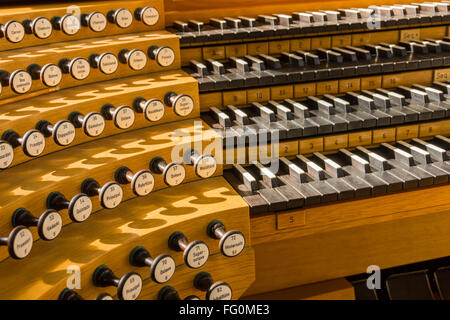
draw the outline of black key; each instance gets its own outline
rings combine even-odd
[[[376,290],[377,289],[369,289],[367,285],[367,281],[368,280],[364,279],[352,283],[354,290],[356,300],[378,300],[378,296]]]
[[[207,76],[208,75],[207,66],[202,63],[195,60],[191,60],[190,63],[190,67],[194,70],[195,70],[198,76],[203,77]]]
[[[437,269],[434,273],[434,278],[437,285],[438,289],[441,299],[446,300],[450,300],[450,267],[444,267]]]
[[[433,295],[429,279],[426,271],[417,271],[415,272],[405,273],[401,274],[397,274],[389,276],[386,281],[386,285],[389,296],[391,300],[433,300]]]

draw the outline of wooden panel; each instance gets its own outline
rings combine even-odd
[[[276,230],[275,214],[251,217],[252,244],[255,249],[256,259],[256,282],[245,295],[253,295],[299,285],[332,279],[365,272],[368,266],[374,264],[386,268],[447,256],[449,251],[450,236],[447,231],[450,224],[450,185],[437,187],[367,199],[338,203],[298,210],[306,213],[306,225],[295,229]]]
[[[291,288],[250,296],[245,296],[240,299],[242,300],[355,300],[355,296],[353,286],[344,278],[332,280]]]
[[[190,147],[218,156],[218,169],[215,175],[220,175],[222,171],[221,161],[222,148],[221,139],[216,139],[216,134],[211,130],[207,130],[207,125],[198,119],[180,121],[154,127],[142,129],[90,142],[76,147],[63,150],[0,172],[0,187],[3,192],[0,201],[0,235],[8,235],[11,229],[11,215],[17,208],[24,207],[36,215],[42,214],[46,209],[46,198],[52,191],[59,191],[69,199],[81,192],[81,183],[87,178],[94,178],[102,186],[106,183],[114,180],[114,173],[120,166],[127,166],[134,172],[149,168],[149,164],[152,159],[158,156],[166,159],[167,163],[174,161],[184,162],[180,158]],[[186,165],[186,182],[198,180],[191,166]],[[123,201],[135,197],[129,185],[123,185]],[[154,191],[165,187],[162,175],[154,174],[155,182]],[[92,198],[94,212],[100,209],[100,203],[97,196]],[[66,210],[62,210],[63,223],[67,225],[70,221]],[[0,260],[7,256],[7,249],[3,246],[0,250]],[[33,227],[34,238],[39,238]]]
[[[81,289],[76,291],[86,299],[93,299],[103,291],[115,296],[116,289],[111,287],[103,288],[94,287],[92,283],[92,272],[98,265],[105,264],[112,269],[117,276],[122,276],[125,272],[134,271],[139,273],[144,280],[144,286],[141,299],[155,299],[159,290],[167,284],[176,288],[182,298],[193,293],[204,299],[204,294],[193,287],[192,280],[198,272],[208,271],[216,281],[226,281],[232,286],[234,298],[238,298],[254,279],[254,258],[250,243],[249,214],[247,205],[242,199],[221,176],[200,182],[187,184],[157,192],[146,197],[128,201],[119,208],[106,212],[100,212],[92,216],[87,224],[72,224],[63,229],[64,235],[55,243],[37,242],[26,261],[5,260],[0,263],[1,277],[0,298],[5,299],[56,299],[70,276],[66,271],[71,266],[80,267]],[[129,252],[137,245],[146,247],[153,256],[165,253],[171,254],[175,259],[177,267],[174,277],[164,285],[156,284],[149,279],[148,267],[142,268],[132,267],[128,261]],[[200,269],[188,269],[183,263],[182,252],[171,251],[167,245],[168,238],[174,231],[181,231],[187,236],[189,241],[202,240],[208,245],[211,255],[207,263]],[[247,239],[246,249],[238,256],[233,258],[226,258],[220,254],[217,241],[206,236],[206,226],[214,219],[222,221],[228,230],[240,230]],[[17,269],[13,277],[9,276],[12,269]]]
[[[191,95],[194,101],[194,110],[188,117],[199,117],[199,109],[198,86],[197,81],[181,71],[171,71],[169,72],[127,78],[87,85],[71,89],[62,90],[58,92],[0,106],[0,134],[9,129],[14,129],[21,137],[27,131],[33,129],[40,120],[46,120],[54,124],[58,121],[68,119],[71,112],[78,111],[85,115],[91,112],[101,112],[101,107],[112,102],[116,106],[126,105],[131,106],[136,98],[142,97],[148,100],[154,98],[164,101],[164,96],[170,91]],[[130,130],[169,122],[182,119],[174,113],[173,108],[166,107],[164,116],[160,121],[150,122],[145,119],[142,113],[135,113],[135,122]],[[122,132],[124,131],[114,126],[113,121],[106,121],[106,126],[101,138]],[[30,160],[23,152],[21,147],[14,148],[15,157],[12,166]],[[83,133],[83,129],[76,129],[76,137],[71,146],[94,140]],[[46,146],[43,154],[50,153],[64,148],[57,145],[51,137],[46,139]]]
[[[61,17],[69,13],[76,15],[87,14],[97,11],[107,16],[109,11],[121,8],[128,8],[133,14],[136,8],[140,8],[150,5],[157,9],[159,13],[159,20],[154,26],[147,26],[140,21],[134,19],[131,25],[127,28],[123,29],[112,23],[108,22],[104,31],[100,32],[95,32],[83,25],[77,34],[70,36],[66,35],[60,30],[53,30],[52,34],[46,39],[39,39],[32,34],[26,34],[23,40],[19,43],[14,44],[8,41],[4,38],[1,39],[2,50],[7,50],[15,48],[26,47],[73,40],[100,37],[107,35],[112,35],[141,32],[153,30],[160,30],[164,28],[165,22],[164,5],[163,0],[153,0],[149,1],[139,0],[129,0],[121,3],[116,3],[109,1],[94,1],[62,3],[49,3],[45,4],[37,3],[30,5],[17,5],[0,8],[0,19],[3,24],[10,20],[15,20],[21,22],[28,19],[31,20],[38,17],[44,17],[51,21],[56,16]]]
[[[112,53],[118,58],[121,50],[126,49],[130,50],[139,49],[143,51],[147,57],[147,62],[145,66],[142,70],[136,71],[132,70],[128,65],[120,62],[117,71],[110,75],[104,74],[97,68],[91,68],[89,74],[85,80],[76,80],[68,73],[63,74],[58,88],[66,88],[80,85],[152,72],[157,72],[180,69],[180,58],[179,41],[177,36],[164,30],[129,35],[121,35],[102,38],[64,42],[42,46],[0,52],[0,68],[11,73],[18,69],[26,69],[32,64],[37,64],[41,67],[49,63],[58,65],[62,59],[67,59],[71,60],[77,57],[81,57],[89,61],[90,56],[95,53],[100,54],[107,52]],[[166,46],[172,48],[175,54],[174,62],[169,67],[162,67],[154,60],[148,56],[148,48],[154,45],[159,47]],[[4,86],[0,96],[2,99],[17,95],[10,87]],[[32,83],[31,91],[43,90],[48,88],[39,80],[33,80]],[[20,96],[25,99],[28,94],[24,94]]]
[[[285,90],[290,97],[292,89],[294,98],[306,97],[312,95],[317,95],[343,93],[349,91],[350,84],[355,88],[360,88],[362,90],[372,90],[378,88],[391,88],[402,85],[422,84],[426,85],[431,83],[435,77],[447,77],[448,69],[429,69],[425,70],[399,73],[387,75],[345,79],[329,81],[312,82],[289,85],[277,86],[271,86],[270,91],[276,93],[279,90]],[[247,100],[246,96],[246,92],[258,90],[266,90],[269,88],[256,88],[227,92],[223,92],[224,99],[223,104],[245,104],[255,102],[251,100]],[[213,97],[212,93],[201,93],[200,96],[202,100],[202,96]],[[201,105],[201,111],[205,111],[209,110],[208,106]],[[210,103],[209,98],[205,98],[206,102]],[[251,94],[247,94],[248,98],[251,98]],[[217,103],[215,106],[220,107]],[[288,87],[293,88],[288,90]],[[280,96],[275,94],[275,97]]]

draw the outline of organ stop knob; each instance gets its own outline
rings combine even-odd
[[[154,25],[158,22],[159,18],[159,13],[157,9],[151,6],[147,6],[142,8],[137,8],[134,13],[134,17],[139,21],[142,21],[145,25],[149,26],[153,26]]]
[[[165,111],[164,105],[162,101],[158,99],[152,99],[146,100],[141,97],[137,97],[134,102],[133,105],[136,112],[144,114],[145,119],[152,122],[161,120],[164,115]]]
[[[3,88],[9,86],[12,91],[17,94],[23,94],[27,92],[31,89],[32,83],[32,79],[31,75],[27,72],[23,70],[16,70],[10,73],[1,69],[0,74],[0,82]]]
[[[122,184],[126,184],[130,183],[133,193],[139,196],[145,196],[149,194],[153,190],[154,186],[154,178],[150,171],[146,170],[141,170],[134,174],[128,167],[121,167],[116,171],[115,175],[116,181]]]
[[[25,35],[25,30],[22,24],[17,21],[11,20],[13,21],[9,21],[3,25],[1,25],[2,36],[6,36],[5,37],[8,41],[13,43],[17,43],[22,41]]]
[[[91,178],[87,178],[89,179],[84,180],[81,187],[81,192],[86,194],[91,197],[97,195],[99,196],[100,203],[104,208],[108,209],[112,209],[116,207],[121,203],[123,196],[123,191],[119,184],[115,182],[109,182],[101,187],[99,183],[95,180]]]
[[[69,202],[61,192],[55,191],[50,193],[46,201],[47,208],[59,211],[64,209],[68,209],[68,214],[71,220],[74,222],[80,223],[88,219],[92,211],[92,202],[88,195],[81,193],[74,196]]]
[[[132,14],[129,10],[124,8],[121,8],[114,11],[109,11],[107,17],[108,17],[108,21],[115,24],[119,27],[121,28],[125,28],[129,27],[132,23],[133,19],[133,15]]]
[[[124,130],[130,128],[134,123],[135,119],[135,115],[133,110],[131,107],[124,105],[118,107],[114,107],[111,103],[103,106],[101,112],[106,120],[113,120],[114,125],[118,128]]]
[[[55,143],[60,146],[66,146],[72,143],[75,138],[76,133],[75,127],[71,122],[67,120],[63,120],[59,121],[53,126],[49,121],[42,120],[36,125],[36,129],[38,130],[46,137],[52,136]]]
[[[59,64],[60,67],[63,73],[69,73],[74,79],[79,80],[83,80],[87,78],[89,76],[90,72],[90,66],[89,62],[85,59],[80,57],[77,57],[71,60],[70,60],[66,58],[62,59]]]
[[[117,295],[120,300],[136,300],[139,296],[142,289],[142,279],[138,273],[134,272],[129,272],[124,275],[120,278],[114,275],[113,271],[105,265],[101,265],[95,269],[92,277],[94,286],[101,287],[107,287],[112,286],[117,287]]]
[[[152,258],[149,252],[143,246],[138,246],[133,249],[130,253],[129,260],[131,265],[138,267],[150,267],[150,275],[153,281],[161,284],[169,281],[175,272],[176,265],[174,259],[170,255],[166,254],[162,254],[156,257],[157,258]]]
[[[169,286],[164,286],[158,293],[158,300],[181,300],[181,299],[177,291],[173,287]],[[194,295],[191,295],[187,297],[183,300],[200,300],[200,298]]]
[[[234,257],[238,255],[242,252],[245,247],[245,238],[243,234],[239,231],[235,230],[225,231],[225,227],[223,223],[218,220],[213,220],[207,227],[207,233],[209,237],[220,240],[219,245],[220,250],[223,255],[229,257]]]
[[[58,300],[73,300],[71,301],[80,300],[85,300],[85,299],[72,289],[64,288],[66,289],[63,289],[58,297]],[[100,293],[95,300],[113,300],[112,296],[106,293]]]
[[[15,227],[20,226],[33,227],[37,227],[38,233],[41,239],[48,241],[55,239],[59,234],[62,228],[62,219],[58,212],[51,209],[47,210],[38,218],[32,215],[31,212],[24,208],[19,208],[14,211],[12,218],[12,225]]]
[[[173,287],[169,286],[164,286],[158,293],[158,300],[181,300],[181,299],[178,293]]]
[[[21,138],[18,133],[12,130],[8,130],[4,132],[2,136],[2,140],[9,142],[13,148],[20,146],[22,146],[22,149],[25,154],[30,157],[35,157],[40,155],[44,151],[45,147],[45,138],[43,134],[37,130],[34,129],[27,131]]]
[[[60,68],[55,64],[49,63],[42,67],[39,65],[33,64],[28,67],[28,71],[31,76],[33,80],[40,80],[45,86],[52,87],[56,86],[61,82],[62,78],[62,72]]]
[[[81,24],[85,26],[88,26],[92,31],[96,32],[100,32],[104,30],[106,28],[107,22],[106,16],[99,12],[93,12],[89,14],[83,14],[81,17]]]
[[[33,245],[33,239],[31,231],[24,226],[16,226],[10,233],[8,237],[0,237],[0,246],[7,246],[9,254],[13,259],[22,259],[29,255]]]
[[[188,115],[193,111],[194,105],[194,100],[190,96],[186,94],[182,94],[178,95],[174,92],[168,92],[165,97],[164,101],[166,105],[173,107],[174,112],[179,116],[183,116],[183,117]]]
[[[150,167],[151,171],[156,174],[162,174],[163,176],[164,183],[170,186],[175,186],[180,184],[184,181],[186,173],[184,166],[178,162],[174,162],[167,164],[165,160],[161,157],[157,157],[151,160]]]
[[[147,57],[145,53],[141,50],[140,49],[136,49],[130,50],[124,49],[119,52],[119,60],[121,63],[128,64],[129,68],[130,68],[135,71],[137,71],[141,70],[146,66],[147,62]]]
[[[14,151],[12,145],[6,141],[0,140],[0,169],[4,169],[10,166],[14,158]]]
[[[96,137],[102,134],[105,128],[105,119],[100,113],[94,112],[89,113],[85,116],[79,112],[75,111],[69,115],[69,121],[77,128],[82,127],[85,134],[90,137]]]
[[[199,240],[193,241],[189,244],[185,235],[181,232],[175,232],[170,236],[168,240],[169,248],[175,251],[183,251],[183,256],[185,264],[190,268],[196,269],[202,267],[207,261],[209,257],[209,249],[205,242]]]
[[[47,18],[43,17],[38,17],[32,20],[25,20],[23,23],[24,29],[25,27],[25,32],[29,34],[34,34],[37,38],[41,39],[45,39],[51,36],[52,30],[53,29],[52,24]]]
[[[155,46],[151,46],[148,50],[148,54],[150,58],[156,61],[160,66],[165,67],[172,65],[175,60],[175,54],[174,52],[170,47],[166,46],[159,47]]]
[[[114,54],[107,52],[100,54],[94,54],[90,56],[90,63],[93,68],[97,68],[103,73],[109,75],[109,74],[113,74],[117,70],[119,63],[117,58]]]
[[[215,158],[210,154],[201,154],[195,150],[191,149],[186,152],[185,159],[185,163],[193,165],[195,174],[201,178],[208,178],[214,175],[217,169],[217,162]]]
[[[65,34],[71,36],[71,35],[75,35],[79,31],[81,26],[80,21],[77,17],[71,14],[67,14],[61,17],[54,17],[52,20],[52,24],[55,30],[62,30]]]
[[[232,292],[231,288],[227,283],[223,282],[218,282],[214,283],[212,278],[210,274],[206,272],[199,272],[194,279],[194,285],[197,289],[202,291],[206,291],[206,300],[231,300],[232,296]]]

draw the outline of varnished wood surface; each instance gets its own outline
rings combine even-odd
[[[252,243],[255,249],[256,261],[256,281],[245,295],[254,295],[290,287],[332,279],[365,272],[368,266],[375,265],[385,268],[448,256],[450,252],[448,229],[450,225],[450,185],[443,186],[366,199],[314,207],[288,212],[295,219],[300,214],[306,214],[306,223],[302,226],[296,226],[289,228],[277,229],[277,213],[251,217]]]
[[[180,63],[179,42],[178,37],[168,32],[163,30],[149,32],[105,37],[65,42],[7,51],[0,52],[0,70],[5,70],[11,73],[16,70],[21,69],[27,70],[28,66],[35,64],[42,66],[51,63],[58,65],[62,59],[67,59],[71,60],[78,57],[81,57],[89,61],[89,57],[93,54],[101,54],[106,52],[113,53],[118,59],[120,50],[126,49],[129,50],[138,49],[142,50],[147,56],[147,65],[141,70],[135,71],[128,67],[128,65],[120,62],[117,69],[113,74],[109,75],[103,73],[97,68],[90,68],[89,76],[83,80],[76,80],[68,73],[63,73],[59,88],[68,88],[85,84],[131,76],[141,74],[173,70],[179,69]],[[175,59],[172,65],[165,67],[160,66],[157,62],[149,57],[147,53],[149,46],[167,46],[173,49],[175,55]],[[33,80],[30,92],[46,89],[47,87],[39,80]],[[10,87],[4,86],[0,96],[3,99],[13,96],[17,96]],[[22,98],[26,98],[27,94],[21,94]]]
[[[123,105],[133,106],[134,100],[139,97],[149,100],[155,98],[164,101],[164,97],[170,90],[180,94],[188,94],[194,99],[194,110],[187,118],[199,117],[199,109],[198,86],[197,81],[182,71],[169,71],[149,75],[143,75],[90,84],[60,91],[0,106],[0,134],[9,129],[13,129],[21,136],[29,130],[34,129],[39,120],[46,120],[54,124],[61,120],[68,119],[71,112],[78,111],[85,115],[91,112],[101,112],[102,107],[106,104],[112,104],[116,107]],[[166,107],[164,116],[161,120],[154,122],[147,121],[142,113],[136,113],[134,125],[129,130],[152,126],[185,119],[176,115],[171,107]],[[112,121],[106,120],[105,131],[98,137],[90,137],[85,135],[82,128],[76,129],[76,137],[71,146],[116,134],[125,132],[117,128]],[[32,159],[24,154],[21,147],[16,147],[14,152],[13,166]],[[46,141],[46,146],[43,155],[65,148],[57,145],[50,136]]]
[[[2,194],[0,201],[0,235],[8,235],[11,229],[11,216],[14,210],[20,207],[25,207],[34,214],[38,216],[46,210],[46,199],[49,193],[56,191],[63,193],[68,199],[81,192],[81,183],[87,178],[95,178],[101,185],[114,180],[114,173],[120,166],[127,166],[134,172],[149,168],[150,161],[156,157],[163,157],[167,163],[174,161],[182,161],[182,159],[172,159],[172,154],[182,156],[182,152],[192,147],[201,152],[219,155],[215,150],[222,150],[221,142],[212,131],[207,129],[199,119],[191,119],[134,131],[97,140],[57,152],[48,155],[4,171],[0,172],[0,187]],[[186,182],[200,179],[195,174],[192,166],[185,165],[186,169]],[[155,182],[154,191],[165,187],[162,176],[154,174]],[[123,185],[124,200],[135,197],[129,185]],[[92,198],[94,212],[100,209],[100,204],[97,196]],[[70,222],[67,211],[62,209],[63,224]],[[7,249],[3,246],[0,250],[0,259],[6,258],[7,254]],[[219,157],[216,175],[222,175],[222,168]],[[36,228],[32,228],[33,234],[37,240]],[[88,218],[83,224],[90,223]]]
[[[232,286],[234,298],[238,298],[254,280],[254,257],[250,244],[249,211],[244,201],[221,176],[159,191],[144,198],[133,199],[110,211],[101,211],[92,216],[87,224],[69,224],[63,230],[63,235],[53,243],[36,242],[30,256],[21,262],[8,258],[0,263],[0,299],[56,299],[61,291],[66,287],[66,282],[70,275],[66,273],[67,268],[75,265],[81,269],[81,289],[75,290],[86,299],[94,299],[99,293],[106,292],[115,295],[116,289],[112,287],[104,288],[94,287],[91,279],[93,270],[99,265],[106,263],[118,277],[129,271],[137,271],[145,280],[141,299],[155,299],[159,290],[165,285],[169,285],[178,290],[182,298],[194,294],[204,299],[204,293],[194,288],[192,282],[197,272],[208,271],[215,281],[225,281]],[[137,245],[146,247],[154,257],[164,253],[171,254],[176,261],[177,269],[172,279],[166,284],[156,284],[149,279],[149,268],[140,268],[129,266],[128,257],[131,250]],[[200,269],[188,269],[183,263],[182,252],[171,251],[167,244],[168,237],[175,231],[183,231],[190,241],[201,240],[206,242],[212,255],[207,263]],[[241,231],[247,239],[247,245],[241,255],[233,258],[227,258],[221,255],[218,248],[218,241],[210,238],[206,234],[206,226],[214,219],[222,220],[228,230],[236,229]]]
[[[97,11],[103,13],[106,17],[109,11],[118,9],[123,7],[129,9],[133,14],[136,8],[143,7],[150,5],[156,8],[160,14],[160,19],[154,26],[147,26],[133,17],[133,21],[130,27],[123,29],[112,23],[108,22],[104,31],[100,32],[94,32],[88,27],[82,26],[77,34],[70,36],[66,35],[60,30],[54,30],[49,38],[45,39],[39,39],[32,34],[26,34],[23,40],[18,43],[11,43],[3,37],[0,40],[2,50],[8,50],[16,48],[27,47],[52,43],[82,39],[101,37],[108,35],[112,35],[141,32],[155,30],[160,30],[164,28],[165,23],[164,4],[162,0],[153,0],[149,1],[139,0],[129,0],[125,2],[97,1],[73,2],[64,3],[60,2],[44,3],[37,1],[33,3],[23,4],[23,1],[13,1],[7,6],[0,7],[0,19],[3,25],[8,21],[13,20],[20,22],[28,19],[32,20],[37,17],[44,17],[51,21],[52,18],[56,16],[62,17],[66,14],[72,14],[76,15],[87,14]]]
[[[291,288],[250,296],[244,296],[241,300],[355,300],[355,296],[353,287],[346,279],[340,278],[342,279],[335,279]]]

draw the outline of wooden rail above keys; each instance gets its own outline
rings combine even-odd
[[[9,85],[4,85],[0,96],[1,100],[13,96],[22,95],[26,99],[26,93],[48,88],[39,77],[33,80],[30,74],[33,66],[43,67],[49,64],[53,64],[55,68],[62,69],[61,80],[57,88],[67,88],[89,83],[97,82],[151,72],[159,72],[179,69],[180,65],[179,42],[176,36],[165,31],[156,31],[129,35],[119,35],[94,39],[80,40],[0,52],[0,69],[9,73]],[[99,67],[93,67],[94,55],[99,55],[110,52],[115,58],[116,71],[110,74],[100,71]],[[153,46],[160,47],[170,47],[172,51],[172,63],[166,67],[158,64],[154,56],[152,60],[149,49]],[[24,70],[19,74],[14,74],[18,70]]]
[[[221,108],[227,105],[246,105],[255,102],[265,102],[271,100],[278,100],[298,98],[303,98],[308,96],[344,93],[351,91],[366,90],[373,90],[379,88],[392,88],[398,86],[404,86],[411,85],[415,83],[422,84],[426,84],[435,81],[444,81],[450,78],[450,68],[438,68],[434,69],[395,73],[383,75],[377,75],[366,77],[342,79],[338,80],[320,81],[297,84],[290,84],[279,86],[271,86],[252,89],[205,93],[200,94],[200,104],[201,112],[208,111],[210,107],[216,107]]]
[[[0,19],[3,25],[10,21],[16,21],[21,24],[27,20],[32,21],[39,17],[47,19],[52,25],[52,32],[47,38],[43,39],[38,38],[32,33],[24,33],[23,41],[15,42],[8,41],[5,36],[1,40],[2,50],[7,50],[73,40],[93,38],[128,33],[135,33],[163,29],[165,24],[164,4],[162,0],[143,1],[141,0],[130,0],[125,3],[106,1],[89,1],[79,2],[42,4],[37,2],[26,5],[17,5],[17,2],[13,2],[6,7],[0,7]],[[92,24],[97,31],[92,30],[89,26],[82,23],[78,32],[70,35],[63,32],[59,27],[55,29],[53,22],[58,22],[58,19],[71,14],[75,16],[79,22],[80,17],[85,21],[85,16],[90,16],[93,12],[98,14],[92,18]],[[108,21],[108,13],[121,8],[128,9],[132,15],[132,20],[130,25],[123,29],[113,22]],[[136,19],[134,16],[136,9],[152,6],[158,13],[158,17],[155,16],[148,20],[154,25],[147,25],[140,20]]]
[[[128,130],[136,129],[178,120],[185,118],[175,114],[173,107],[169,107],[164,101],[166,94],[172,91],[181,94],[186,94],[193,99],[193,108],[191,113],[186,116],[188,118],[199,117],[199,110],[198,87],[196,81],[181,71],[170,71],[148,75],[142,75],[81,86],[52,93],[0,106],[0,135],[8,129],[12,129],[22,136],[29,130],[34,129],[40,120],[46,120],[53,125],[62,120],[68,120],[71,113],[77,111],[84,115],[94,112],[101,114],[103,106],[110,104],[116,107],[127,105],[132,108],[136,119],[133,124]],[[163,117],[156,121],[148,121],[142,112],[136,109],[135,100],[140,97],[147,101],[158,99],[163,105]],[[85,134],[82,128],[76,128],[75,133],[75,138],[69,146],[72,146],[99,138],[99,135],[91,137]],[[100,136],[102,138],[115,134],[120,133],[124,130],[117,127],[112,120],[105,120],[105,127]],[[45,141],[45,148],[42,155],[68,147],[57,145],[52,137],[48,137]],[[24,154],[22,148],[18,147],[14,149],[14,159],[11,166],[27,161],[31,159]]]
[[[206,153],[219,156],[215,175],[221,175],[222,169],[220,157],[221,153],[221,140],[216,138],[215,133],[208,129],[205,124],[198,119],[192,119],[133,131],[97,140],[47,155],[1,172],[1,188],[4,192],[0,206],[1,217],[0,224],[0,234],[8,235],[12,228],[11,223],[11,218],[14,211],[21,207],[25,208],[37,217],[47,210],[47,198],[51,192],[58,191],[69,200],[82,191],[82,183],[88,178],[94,179],[102,186],[117,179],[115,175],[119,168],[125,166],[135,173],[141,170],[149,170],[151,160],[160,157],[168,164],[174,162],[184,162],[183,155],[188,149],[193,148],[201,154]],[[152,170],[154,181],[153,191],[164,188],[169,184],[167,177]],[[200,178],[194,171],[194,165],[180,164],[185,167],[185,179],[176,183],[193,181]],[[136,196],[129,184],[122,184],[122,199],[126,200]],[[92,212],[99,210],[106,198],[93,195],[92,200]],[[71,222],[66,208],[61,211],[63,225]],[[7,256],[7,250],[2,247],[0,255],[3,259]],[[33,228],[34,239],[38,239],[35,228]]]
[[[231,286],[234,299],[238,299],[254,280],[254,259],[253,250],[250,245],[250,230],[248,208],[240,197],[222,177],[216,177],[200,182],[194,182],[169,189],[161,190],[144,198],[135,199],[125,202],[121,208],[93,215],[89,225],[72,224],[65,227],[64,234],[52,248],[42,241],[37,241],[25,264],[11,259],[3,260],[0,264],[2,272],[1,281],[5,284],[0,290],[1,299],[43,299],[56,300],[73,275],[66,271],[79,269],[81,289],[73,289],[85,299],[95,299],[100,293],[107,292],[116,298],[116,289],[112,287],[104,288],[95,287],[92,283],[92,273],[97,266],[105,264],[119,276],[131,271],[138,272],[144,281],[140,299],[157,299],[159,290],[168,285],[176,289],[182,300],[189,295],[196,295],[204,300],[206,294],[194,288],[192,281],[199,272],[208,271],[216,281],[225,281]],[[131,266],[129,262],[130,251],[137,246],[143,246],[155,257],[161,254],[169,254],[174,258],[176,266],[175,273],[169,282],[158,284],[150,279],[148,267],[140,268]],[[210,251],[210,258],[201,269],[189,269],[183,262],[183,253],[170,250],[168,246],[168,238],[174,231],[181,231],[188,237],[189,241],[200,240],[206,243]],[[221,220],[228,230],[240,230],[246,238],[246,245],[241,254],[233,258],[225,257],[220,253],[218,240],[208,237],[205,230],[212,220]],[[11,270],[15,270],[15,277],[11,277]]]

